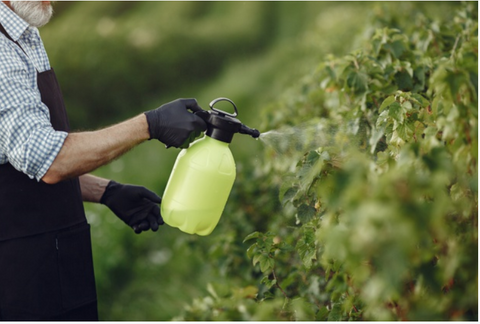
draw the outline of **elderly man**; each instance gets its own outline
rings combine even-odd
[[[98,320],[89,226],[86,220],[82,201],[103,203],[137,233],[148,230],[156,231],[163,221],[160,215],[160,197],[143,187],[122,184],[87,174],[118,157],[133,147],[149,139],[157,139],[168,146],[185,147],[206,128],[204,121],[193,113],[201,110],[195,99],[179,99],[118,124],[98,131],[74,133],[70,132],[61,92],[50,64],[37,28],[46,24],[52,16],[52,7],[49,1],[2,1],[0,5],[0,240],[0,320]]]

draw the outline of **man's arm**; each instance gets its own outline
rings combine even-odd
[[[42,179],[45,183],[53,184],[66,179],[86,174],[110,162],[123,154],[135,146],[150,138],[148,126],[145,114],[141,114],[133,118],[110,127],[95,131],[74,133],[69,133],[59,153]],[[89,196],[88,199],[95,199],[98,197]]]
[[[79,179],[83,201],[88,202],[99,203],[103,194],[104,194],[106,188],[110,180],[99,177],[90,174],[86,174],[79,177]]]
[[[62,147],[47,171],[41,180],[48,184],[54,184],[66,179],[82,175],[90,172],[120,156],[135,146],[151,138],[157,139],[168,146],[181,147],[187,147],[192,140],[208,127],[204,120],[190,111],[195,112],[202,110],[195,99],[177,99],[160,107],[113,126],[96,131],[75,133],[70,133],[64,141]]]

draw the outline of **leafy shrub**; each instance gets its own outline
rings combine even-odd
[[[296,88],[286,93],[284,98],[264,111],[263,129],[279,129],[262,135],[266,143],[275,144],[274,149],[267,149],[262,163],[252,170],[244,170],[232,194],[239,205],[227,207],[238,223],[228,225],[237,237],[254,226],[253,232],[245,233],[244,250],[252,264],[246,267],[241,248],[225,235],[225,241],[216,243],[211,255],[228,255],[228,259],[213,261],[228,269],[230,278],[238,275],[237,288],[219,283],[208,286],[209,296],[196,299],[177,319],[202,320],[478,320],[478,28],[477,3],[467,2],[460,5],[444,21],[435,21],[416,9],[400,13],[411,18],[405,23],[394,14],[386,15],[379,9],[371,32],[362,48],[342,57],[330,56]],[[271,197],[278,194],[282,206],[268,204]],[[283,148],[271,139],[279,135],[279,141],[290,141]],[[289,131],[302,134],[292,140]]]

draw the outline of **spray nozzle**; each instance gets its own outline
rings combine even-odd
[[[246,134],[252,136],[253,138],[257,138],[260,136],[260,132],[256,129],[249,128],[249,127],[243,124],[242,124],[240,128],[239,133],[244,134]]]
[[[260,133],[257,129],[252,129],[242,123],[236,118],[238,115],[238,111],[236,106],[232,100],[223,97],[213,100],[209,105],[212,110],[206,111],[201,111],[195,113],[205,121],[207,125],[206,135],[212,138],[228,143],[230,143],[235,133],[238,133],[250,135],[255,138],[260,137]],[[234,113],[229,113],[214,107],[219,101],[226,101],[232,104],[234,108]]]

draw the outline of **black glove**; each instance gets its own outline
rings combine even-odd
[[[189,112],[188,109],[194,112],[203,111],[195,99],[178,99],[169,103],[163,105],[158,108],[145,113],[149,127],[150,139],[154,138],[166,144],[167,148],[171,146],[176,147],[187,148],[192,141],[202,132],[206,130],[207,126],[204,120],[193,113]]]
[[[129,185],[120,184],[112,180],[108,184],[99,202],[107,206],[121,219],[128,225],[134,229],[137,234],[150,229],[157,231],[159,226],[164,224],[158,204],[161,204],[161,198],[151,191],[141,186]]]

